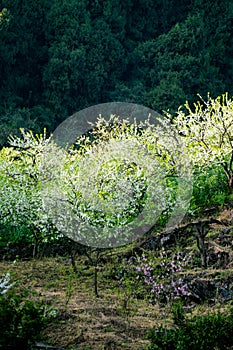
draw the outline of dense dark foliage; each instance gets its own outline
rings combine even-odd
[[[38,131],[45,125],[51,132],[56,125],[73,113],[87,106],[103,102],[116,101],[136,102],[152,107],[156,110],[174,110],[186,100],[194,101],[198,92],[206,97],[208,90],[213,97],[228,91],[232,93],[233,38],[232,33],[233,6],[231,0],[186,0],[181,2],[160,0],[93,1],[83,0],[40,0],[36,2],[29,0],[2,0],[0,10],[0,79],[0,145],[4,144],[8,134],[17,132],[19,127],[25,127]]]
[[[165,329],[161,327],[157,329],[151,329],[148,333],[148,339],[152,340],[148,350],[184,350],[189,349],[196,350],[219,349],[228,349],[232,347],[233,343],[232,335],[233,327],[233,322],[232,311],[228,314],[219,313],[211,315],[210,314],[195,316],[190,319],[185,318],[181,310],[173,307],[173,313],[175,322],[177,323],[176,328]]]
[[[31,349],[30,344],[36,339],[38,339],[39,334],[45,325],[45,319],[43,315],[43,310],[32,302],[28,300],[22,295],[11,294],[0,296],[0,312],[1,316],[0,323],[1,330],[0,343],[0,349],[8,350],[25,349]]]

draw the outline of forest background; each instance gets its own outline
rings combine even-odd
[[[45,126],[50,133],[62,121],[72,114],[86,107],[96,104],[113,101],[138,103],[152,108],[159,112],[169,110],[172,114],[187,100],[192,102],[197,100],[197,92],[205,99],[209,91],[213,98],[226,92],[233,93],[233,33],[232,29],[233,15],[233,3],[229,0],[185,0],[181,1],[171,0],[88,0],[1,0],[0,13],[0,146],[5,145],[9,134],[17,134],[20,127],[40,132]]]

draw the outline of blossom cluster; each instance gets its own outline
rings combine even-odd
[[[149,291],[152,301],[162,302],[169,301],[173,300],[186,295],[189,295],[188,286],[181,274],[184,269],[186,263],[186,259],[181,257],[178,253],[174,254],[171,259],[168,259],[166,253],[163,249],[160,254],[160,261],[156,266],[154,261],[147,259],[144,254],[141,258],[137,258],[137,265],[135,266],[138,273],[137,278],[141,280],[147,287]]]
[[[10,273],[6,273],[5,275],[3,274],[0,279],[0,294],[2,294],[2,295],[7,293],[7,291],[16,283],[13,283],[9,284],[10,280]]]

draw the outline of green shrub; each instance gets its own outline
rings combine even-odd
[[[179,312],[183,316],[181,310],[175,309],[175,317],[176,325],[172,328],[166,329],[162,327],[155,329],[148,330],[147,339],[150,339],[151,343],[147,350],[222,350],[227,349],[231,346],[233,346],[233,310],[227,314],[223,314],[219,312],[211,315],[209,314],[196,316],[191,319],[182,319],[181,322],[177,322],[177,316]]]
[[[30,344],[36,339],[38,339],[39,334],[45,325],[45,319],[43,315],[43,311],[41,307],[37,306],[31,301],[27,300],[23,295],[18,295],[11,293],[8,294],[0,295],[0,349],[8,350],[25,349],[23,350],[30,349]]]
[[[193,195],[191,200],[190,207],[191,212],[198,212],[202,209],[212,206],[220,206],[224,204],[228,199],[229,194],[229,190],[225,174],[222,167],[216,165],[209,167],[204,167],[200,169],[195,169],[193,188]]]

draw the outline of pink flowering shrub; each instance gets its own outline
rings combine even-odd
[[[145,255],[137,259],[137,263],[135,265],[136,270],[138,274],[136,278],[142,281],[142,282],[146,287],[149,293],[151,301],[154,302],[162,303],[176,299],[189,294],[187,283],[185,281],[185,277],[182,273],[186,265],[186,259],[181,257],[178,253],[173,254],[171,259],[168,258],[166,253],[163,249],[160,254],[160,259],[156,260],[149,259],[145,257]]]

